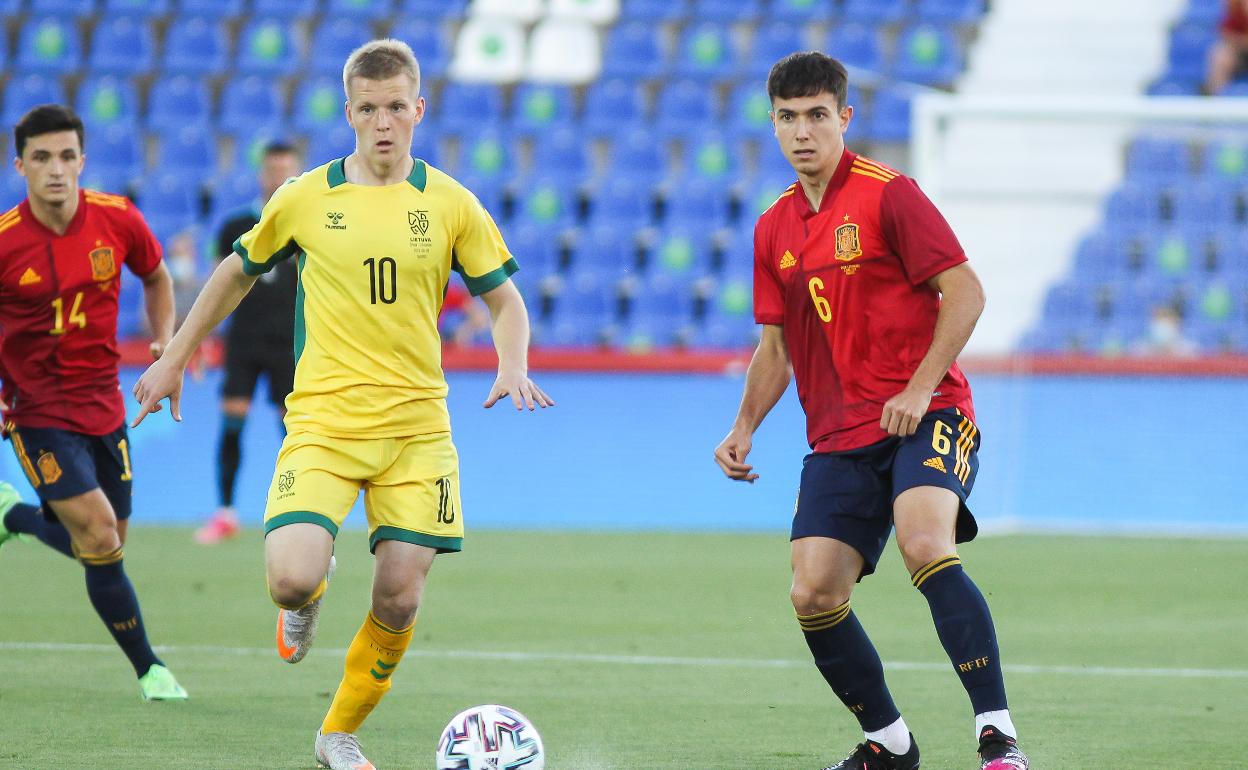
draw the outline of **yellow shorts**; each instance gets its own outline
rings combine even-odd
[[[303,431],[287,435],[280,450],[268,496],[265,517],[265,533],[292,523],[312,523],[322,526],[335,536],[363,488],[371,545],[373,551],[380,540],[397,540],[434,548],[439,552],[456,552],[462,549],[463,532],[457,453],[448,432],[409,437],[374,439],[329,438]]]

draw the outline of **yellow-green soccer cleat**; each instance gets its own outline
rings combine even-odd
[[[0,545],[13,538],[24,539],[22,535],[8,531],[4,525],[4,518],[11,508],[22,500],[20,495],[12,485],[6,482],[0,481]]]
[[[186,700],[188,695],[185,689],[178,683],[169,669],[162,665],[153,664],[146,673],[139,680],[142,698],[146,701]]]

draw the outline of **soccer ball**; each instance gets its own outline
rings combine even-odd
[[[541,738],[530,721],[517,711],[501,705],[482,705],[465,710],[454,716],[441,734],[436,753],[436,770],[544,770],[545,758]]]

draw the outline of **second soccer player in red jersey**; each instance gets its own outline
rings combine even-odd
[[[963,569],[955,544],[972,539],[978,530],[966,502],[977,472],[979,439],[968,383],[955,362],[983,309],[983,290],[948,224],[911,178],[845,149],[843,135],[852,117],[845,67],[830,57],[812,52],[793,54],[774,65],[767,82],[777,140],[799,179],[760,217],[755,230],[755,317],[764,329],[749,369],[743,398],[734,426],[714,454],[727,477],[750,482],[759,477],[746,461],[754,432],[788,386],[790,364],[806,416],[811,454],[805,458],[792,529],[793,606],[817,667],[837,696],[857,718],[866,738],[849,757],[825,770],[918,770],[920,752],[886,686],[881,659],[849,606],[855,582],[873,572],[892,528],[913,583],[928,602],[939,638],[971,700],[982,770],[1027,770],[1007,704],[995,628],[983,595]]]
[[[186,692],[154,653],[148,640],[134,589],[123,568],[123,551],[131,505],[132,469],[118,369],[117,327],[119,290],[123,265],[142,280],[148,318],[155,335],[151,354],[158,358],[174,330],[172,280],[162,261],[161,248],[137,209],[126,198],[77,187],[84,164],[84,124],[68,107],[45,104],[28,112],[15,127],[16,168],[27,180],[27,200],[0,216],[0,369],[6,403],[5,430],[21,466],[42,505],[22,504],[12,486],[0,481],[0,546],[17,535],[30,535],[83,565],[88,599],[135,669],[144,700],[185,700]]]

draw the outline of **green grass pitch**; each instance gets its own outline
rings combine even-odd
[[[394,688],[360,733],[365,749],[381,770],[429,770],[439,730],[454,712],[474,704],[501,701],[533,718],[546,742],[549,770],[815,770],[840,759],[861,735],[812,666],[788,602],[787,540],[783,534],[635,534],[471,532],[465,553],[437,560],[411,652],[397,671]],[[127,548],[127,566],[140,594],[150,634],[192,697],[187,703],[143,703],[126,662],[88,606],[78,566],[36,543],[10,543],[0,550],[0,768],[122,770],[140,767],[279,770],[313,768],[312,739],[340,676],[344,649],[364,616],[372,565],[362,533],[346,530],[338,542],[339,570],[327,596],[316,648],[299,666],[285,665],[272,652],[275,611],[265,595],[260,533],[211,549],[192,544],[189,530],[137,527]],[[1036,770],[1103,768],[1244,768],[1239,742],[1248,717],[1248,541],[1013,536],[982,539],[961,549],[968,570],[988,595],[1001,638],[1013,714]],[[891,546],[879,572],[856,592],[853,603],[886,662],[894,695],[922,748],[924,770],[976,768],[969,705],[939,645],[926,608]]]

